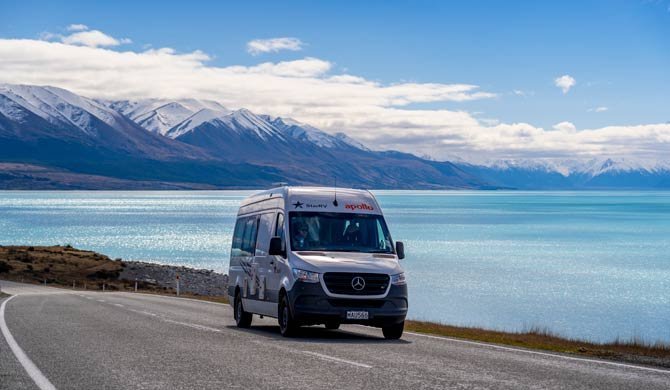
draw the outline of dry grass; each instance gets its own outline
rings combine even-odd
[[[135,281],[119,280],[119,275],[126,264],[120,260],[113,260],[108,257],[92,251],[82,250],[67,246],[0,246],[0,278],[26,283],[41,284],[46,280],[47,284],[52,287],[59,287],[71,289],[74,281],[76,289],[102,290],[104,285],[106,291],[134,291]],[[157,285],[144,282],[138,282],[138,291],[144,293],[175,296],[177,292],[172,288],[165,288]],[[181,297],[223,303],[228,303],[227,297],[217,297],[203,296],[182,292]]]
[[[68,246],[0,246],[0,270],[5,270],[0,275],[6,279],[31,283],[42,283],[46,280],[47,284],[67,285],[72,286],[73,281],[77,285],[82,286],[86,285],[91,289],[102,288],[103,283],[109,285],[111,289],[120,287],[118,277],[125,264],[120,261],[114,261],[103,255],[90,251],[79,250]]]
[[[421,321],[407,321],[405,329],[410,331],[484,342],[532,349],[602,358],[613,360],[655,365],[655,366],[670,367],[670,344],[662,343],[646,343],[639,339],[625,340],[619,340],[609,343],[596,343],[562,337],[544,328],[532,328],[526,331],[518,332],[508,332],[469,327],[461,327]]]
[[[113,260],[108,257],[92,251],[82,250],[67,246],[0,246],[0,278],[24,283],[41,284],[46,280],[48,285],[54,287],[72,288],[74,282],[77,289],[102,290],[104,285],[106,291],[134,291],[135,281],[119,280],[119,275],[126,264],[120,260]],[[171,288],[167,288],[141,281],[137,283],[139,292],[165,295],[175,295],[176,291]],[[184,297],[220,302],[227,302],[227,297],[205,297],[192,294],[180,294]]]

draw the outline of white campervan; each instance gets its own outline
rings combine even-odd
[[[289,336],[301,325],[324,324],[329,329],[336,329],[343,323],[354,323],[381,327],[387,340],[401,338],[408,306],[407,288],[404,274],[398,260],[404,258],[403,242],[393,243],[381,210],[375,198],[369,191],[337,188],[293,187],[280,187],[255,194],[245,199],[240,206],[233,236],[229,272],[228,293],[238,327],[250,327],[253,313],[277,318],[282,335]]]

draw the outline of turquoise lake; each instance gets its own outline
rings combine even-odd
[[[670,192],[589,192],[375,191],[386,217],[394,239],[405,242],[407,257],[403,262],[408,277],[410,296],[410,318],[509,330],[545,327],[562,335],[600,341],[636,337],[648,341],[670,341]],[[183,265],[226,272],[237,203],[250,191],[174,192],[34,192],[0,191],[0,245],[45,245],[66,244],[101,252],[111,257]]]

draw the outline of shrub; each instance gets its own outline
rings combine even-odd
[[[0,273],[7,273],[13,269],[13,266],[4,261],[0,261]]]
[[[104,270],[99,270],[88,275],[87,277],[90,279],[117,279],[119,275],[119,271],[110,271],[106,270],[102,269]]]

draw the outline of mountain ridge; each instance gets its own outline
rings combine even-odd
[[[336,181],[342,185],[367,188],[476,188],[486,185],[448,165],[439,168],[411,155],[391,155],[359,147],[355,141],[341,135],[332,135],[315,128],[287,118],[281,120],[293,130],[269,122],[269,117],[256,114],[246,109],[230,110],[215,102],[192,99],[172,100],[158,99],[111,101],[89,99],[59,88],[33,86],[1,85],[0,90],[0,163],[5,163],[3,188],[39,188],[41,180],[50,180],[48,188],[58,187],[57,178],[66,174],[53,175],[27,185],[30,175],[10,170],[11,164],[28,164],[33,167],[49,168],[47,172],[66,172],[70,175],[96,176],[96,189],[100,189],[100,176],[116,180],[115,188],[123,181],[142,181],[145,189],[147,182],[166,183],[178,183],[181,189],[192,183],[193,188],[235,188],[266,187],[275,182],[330,185]],[[196,113],[210,114],[198,121],[192,121]],[[20,185],[12,178],[23,179]]]
[[[475,164],[462,161],[437,161],[397,151],[375,151],[341,132],[332,134],[293,119],[254,113],[244,108],[232,110],[215,101],[194,99],[150,99],[109,101],[82,97],[60,87],[0,84],[0,163],[6,163],[0,171],[1,188],[39,188],[41,183],[51,180],[44,188],[56,188],[65,176],[77,182],[77,188],[86,188],[84,179],[72,179],[77,175],[96,178],[90,188],[104,189],[104,177],[108,177],[112,187],[147,188],[154,181],[157,188],[166,188],[175,183],[174,188],[266,188],[274,182],[289,182],[293,184],[342,185],[367,188],[434,189],[533,189],[670,188],[670,163],[621,157],[608,157],[577,160],[507,159]],[[49,180],[42,174],[29,184],[31,175],[14,168],[13,164],[28,164],[52,173]],[[64,181],[62,188],[72,188]],[[134,180],[142,185],[132,186]]]

